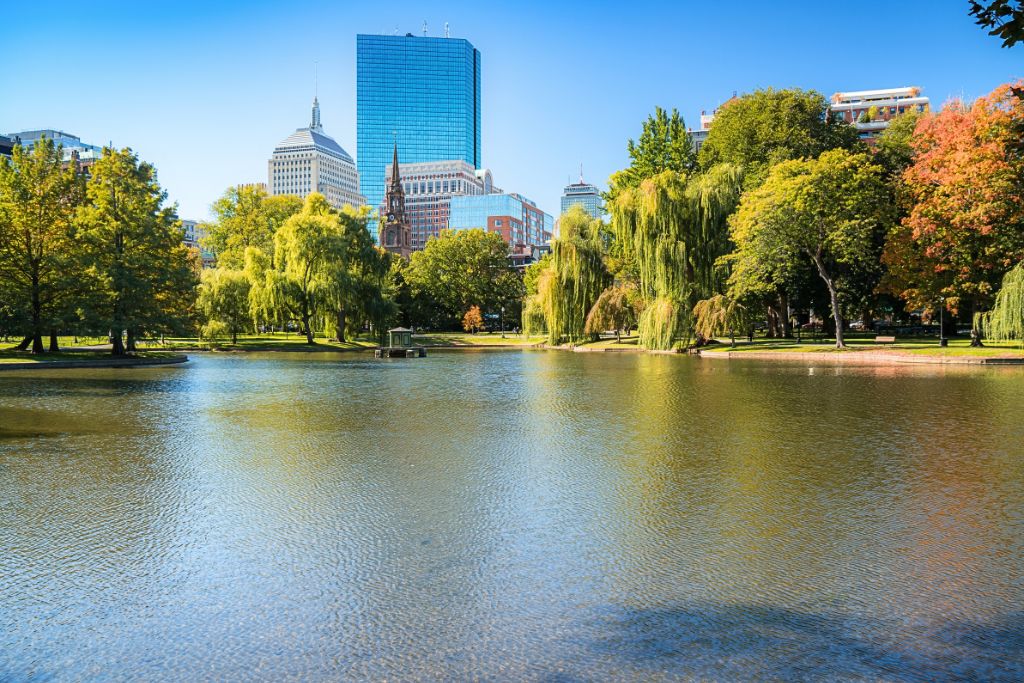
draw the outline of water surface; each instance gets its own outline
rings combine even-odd
[[[0,681],[391,680],[795,680],[908,681],[1024,679],[1024,377],[1022,368],[829,367],[636,355],[490,351],[431,354],[427,359],[380,361],[352,354],[199,355],[183,367],[0,373]]]

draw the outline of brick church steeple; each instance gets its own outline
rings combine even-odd
[[[411,254],[411,230],[405,214],[404,192],[401,182],[396,141],[393,156],[392,173],[387,185],[384,202],[385,212],[381,219],[381,246],[388,251],[408,259]]]

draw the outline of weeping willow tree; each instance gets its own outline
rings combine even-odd
[[[590,217],[579,205],[571,207],[560,219],[560,237],[553,241],[550,259],[537,278],[537,293],[526,301],[523,313],[523,326],[528,335],[545,330],[549,344],[576,343],[592,337],[586,330],[586,317],[601,293],[610,282],[611,277],[604,264],[605,245],[601,233],[601,221]]]
[[[637,186],[622,190],[612,205],[614,233],[626,257],[637,264],[640,295],[645,304],[638,327],[640,345],[649,349],[670,349],[679,337],[688,342],[693,333],[693,308],[698,300],[709,297],[721,290],[723,274],[714,265],[729,249],[727,218],[738,202],[742,177],[738,167],[722,164],[699,176],[667,171],[646,179]]]
[[[996,296],[994,306],[989,312],[977,315],[979,326],[987,338],[1000,341],[1016,340],[1024,346],[1024,263],[1020,263],[1003,277],[1001,288]]]
[[[696,334],[706,339],[710,339],[718,335],[727,333],[733,346],[735,346],[736,331],[750,328],[753,323],[753,317],[747,307],[735,299],[723,294],[719,294],[712,297],[698,301],[693,310]]]
[[[636,288],[625,284],[608,287],[602,292],[587,315],[584,331],[590,335],[598,335],[603,331],[614,330],[617,341],[621,341],[621,331],[628,331],[636,324]]]

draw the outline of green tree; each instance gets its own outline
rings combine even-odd
[[[996,296],[993,308],[989,311],[979,315],[980,320],[976,326],[982,329],[986,337],[1001,341],[1016,340],[1024,345],[1024,263],[1020,263],[1008,272],[1003,278],[1001,287]]]
[[[736,331],[751,328],[754,321],[749,309],[739,301],[726,295],[720,294],[698,301],[693,310],[696,333],[706,339],[711,339],[720,334],[728,333],[732,345],[735,346]]]
[[[306,199],[301,212],[290,217],[274,235],[274,266],[265,271],[266,284],[264,290],[269,296],[264,302],[269,308],[282,310],[289,318],[300,322],[308,344],[314,344],[313,321],[331,286],[328,272],[335,263],[344,259],[340,225],[337,214],[320,193],[312,193]],[[250,261],[256,257],[249,251]]]
[[[858,145],[856,132],[853,127],[830,115],[828,102],[820,93],[798,89],[777,90],[768,88],[732,99],[718,109],[706,140],[699,153],[701,168],[708,169],[717,164],[726,163],[737,165],[744,171],[744,188],[751,189],[763,182],[772,166],[788,159],[816,158],[824,151],[837,148],[853,149]]]
[[[655,113],[643,122],[641,134],[638,141],[628,140],[627,149],[631,162],[628,168],[613,174],[608,195],[613,199],[625,188],[637,187],[643,180],[667,171],[685,173],[693,170],[696,164],[696,158],[692,138],[686,129],[685,122],[675,108],[670,114],[660,107],[656,107]]]
[[[237,343],[237,335],[252,326],[249,303],[250,282],[243,271],[223,268],[216,268],[203,271],[198,293],[198,307],[208,324],[215,323],[223,328],[231,337],[233,344]]]
[[[595,336],[585,330],[587,314],[612,279],[604,264],[605,243],[602,237],[602,220],[591,217],[577,204],[561,216],[559,237],[553,241],[550,261],[537,278],[537,293],[524,308],[523,325],[529,335],[542,328],[547,331],[549,344],[561,344],[563,339],[573,344]],[[538,316],[543,318],[543,326],[538,325]]]
[[[520,301],[523,296],[522,279],[511,270],[508,259],[508,247],[499,234],[475,230],[442,231],[439,237],[429,240],[423,250],[413,253],[405,276],[416,295],[425,296],[437,306],[435,324],[453,326],[471,305],[479,305],[484,312],[495,311],[504,305]]]
[[[831,308],[836,324],[836,346],[843,349],[843,319],[835,268],[870,258],[873,232],[890,221],[889,195],[883,179],[882,170],[865,153],[855,154],[840,149],[822,153],[818,159],[787,161],[774,167],[763,185],[756,190],[745,193],[732,222],[732,237],[737,247],[736,262],[754,262],[752,267],[785,268],[802,256],[808,258],[829,290]]]
[[[182,242],[183,234],[174,207],[164,207],[166,195],[159,186],[153,166],[143,162],[129,149],[117,150],[107,148],[91,170],[91,177],[86,187],[87,203],[79,212],[80,235],[87,249],[88,273],[98,284],[93,300],[89,303],[90,317],[94,324],[110,331],[113,341],[112,353],[117,356],[134,350],[136,339],[144,332],[172,330],[179,325],[194,296],[194,268],[188,250]],[[127,331],[127,342],[122,336]]]
[[[634,287],[626,285],[615,285],[605,289],[600,295],[588,313],[585,323],[584,333],[595,336],[607,330],[613,330],[616,336],[616,340],[621,342],[621,333],[629,330],[636,325],[636,308],[638,301],[637,291]]]
[[[255,247],[269,254],[274,252],[274,235],[287,219],[302,210],[303,200],[295,195],[283,195],[271,197],[260,187],[239,185],[229,189],[211,206],[216,216],[215,220],[202,226],[208,232],[203,245],[216,254],[218,265],[237,269],[243,266],[246,247]]]
[[[645,180],[640,186],[623,191],[611,206],[613,228],[624,259],[635,264],[640,299],[644,306],[638,322],[639,343],[649,349],[670,349],[678,336],[689,337],[692,332],[692,309],[696,302],[720,291],[724,274],[716,266],[718,261],[730,248],[727,218],[734,209],[740,195],[741,173],[737,167],[723,164],[701,174],[685,175],[669,171]]]
[[[337,237],[338,242],[333,259],[326,261],[326,271],[325,304],[333,314],[328,322],[335,339],[340,342],[345,342],[350,312],[365,313],[361,303],[381,296],[381,280],[389,269],[389,260],[382,257],[375,245],[367,227],[370,211],[365,207],[357,209],[346,205],[337,215],[338,227]]]
[[[44,137],[29,151],[15,145],[11,159],[0,157],[0,281],[5,302],[11,311],[11,318],[25,320],[26,346],[30,341],[33,353],[44,353],[43,334],[51,330],[51,351],[57,351],[54,328],[66,319],[84,285],[80,265],[81,247],[73,238],[73,220],[84,196],[84,179],[75,163],[63,164],[62,148]]]

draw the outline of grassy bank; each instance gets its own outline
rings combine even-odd
[[[986,342],[984,347],[971,347],[969,338],[950,338],[947,347],[941,347],[936,337],[923,337],[900,339],[891,344],[876,343],[872,336],[846,339],[847,349],[839,350],[834,347],[834,340],[806,341],[767,339],[756,339],[752,342],[737,340],[736,347],[731,347],[728,339],[720,339],[720,344],[702,349],[702,354],[729,352],[740,354],[753,352],[762,353],[796,354],[803,353],[826,353],[845,354],[867,352],[899,355],[930,356],[941,358],[964,357],[993,357],[1024,358],[1024,351],[1019,344]]]
[[[109,349],[72,349],[55,353],[47,353],[36,355],[26,351],[16,351],[13,345],[1,345],[0,350],[0,364],[9,364],[32,363],[41,364],[55,362],[73,362],[108,361],[112,358]],[[133,355],[134,357],[151,359],[160,358],[170,358],[179,355],[169,351],[144,351]]]

